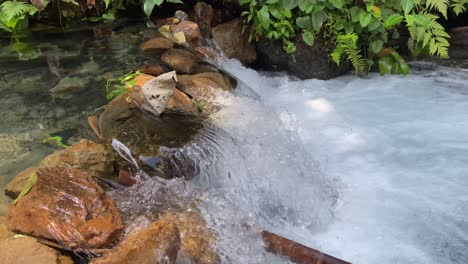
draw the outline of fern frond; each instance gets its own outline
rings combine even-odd
[[[350,34],[338,35],[336,39],[336,47],[331,56],[332,60],[339,65],[341,60],[342,55],[344,52],[347,56],[347,59],[351,62],[354,68],[357,75],[366,71],[366,60],[362,56],[357,46],[358,36],[356,33],[348,33]]]
[[[446,18],[447,18],[447,10],[450,3],[450,1],[448,0],[426,0],[426,7],[429,9],[433,9],[439,12]]]
[[[19,17],[23,16],[27,14],[31,15],[35,14],[38,10],[33,5],[21,2],[15,1],[7,1],[1,4],[0,9],[5,16],[7,20],[10,20],[15,17]]]

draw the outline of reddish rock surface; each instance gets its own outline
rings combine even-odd
[[[36,264],[73,264],[73,261],[69,257],[60,255],[57,251],[42,244],[32,237],[26,237],[14,238],[14,233],[8,230],[5,217],[0,217],[0,254],[1,258],[0,263],[13,264],[23,264],[27,263]]]
[[[84,139],[79,142],[64,150],[56,152],[46,157],[40,164],[41,167],[53,167],[61,165],[67,165],[75,168],[79,168],[92,176],[106,177],[112,175],[113,173],[115,158],[113,151],[108,147],[101,144],[98,144],[89,140]]]
[[[5,186],[5,195],[6,195],[12,199],[16,199],[18,195],[19,195],[26,183],[31,176],[38,168],[39,167],[31,167],[22,171],[10,182]]]
[[[170,221],[162,220],[152,224],[149,227],[132,234],[127,237],[116,249],[100,258],[93,260],[91,264],[175,264],[180,245],[180,234],[175,224]]]
[[[12,231],[52,240],[56,240],[78,251],[108,247],[119,235],[123,228],[123,223],[119,213],[114,203],[89,175],[77,169],[65,167],[42,168],[37,171],[38,180],[31,190],[14,205],[9,206],[8,225]]]
[[[178,260],[183,263],[204,264],[213,264],[218,263],[218,257],[216,253],[215,242],[214,236],[208,228],[204,219],[199,213],[193,210],[194,211],[187,211],[180,213],[169,212],[163,215],[164,216],[160,219],[169,221],[175,224],[180,231],[181,241],[181,248],[179,254]]]

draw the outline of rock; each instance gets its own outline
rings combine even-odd
[[[296,43],[297,47],[296,52],[291,55],[286,54],[283,50],[280,41],[262,40],[257,43],[257,57],[256,68],[259,69],[271,71],[286,71],[290,74],[299,78],[304,79],[316,78],[319,79],[329,79],[337,77],[344,74],[349,71],[350,67],[349,63],[341,63],[339,67],[333,62],[330,59],[327,51],[321,42],[317,40],[312,48],[300,40]]]
[[[160,220],[173,222],[176,225],[180,232],[181,240],[181,247],[178,258],[186,259],[190,260],[186,263],[201,264],[213,264],[218,263],[218,257],[216,253],[215,242],[215,238],[208,228],[202,216],[198,212],[192,211],[187,211],[180,213],[175,213],[171,212],[165,213]]]
[[[194,97],[203,97],[207,98],[211,97],[211,93],[210,89],[220,90],[227,91],[232,91],[235,81],[228,76],[220,72],[206,72],[192,75],[179,75],[178,80],[182,90],[187,93]]]
[[[137,86],[141,87],[148,81],[154,78],[155,78],[155,76],[148,74],[140,74],[134,78],[135,84]]]
[[[202,126],[202,120],[198,117],[181,113],[165,113],[163,118],[153,116],[140,110],[134,101],[128,102],[127,99],[128,95],[123,95],[116,98],[111,102],[103,113],[98,117],[98,124],[100,136],[105,139],[117,139],[131,149],[135,156],[143,155],[149,157],[158,155],[159,151],[159,146],[176,147],[180,147],[189,142]],[[131,92],[136,92],[139,86],[135,86]]]
[[[162,220],[152,224],[149,227],[129,235],[116,249],[100,258],[93,260],[90,264],[131,264],[135,263],[142,264],[175,264],[180,245],[180,234],[175,224],[170,221]]]
[[[89,85],[94,79],[91,75],[86,77],[66,77],[60,80],[58,84],[53,88],[48,91],[54,99],[67,99],[74,93],[78,93],[83,91],[87,89]]]
[[[111,148],[104,145],[95,143],[89,140],[84,139],[79,142],[61,151],[58,151],[46,157],[40,164],[41,167],[53,167],[61,165],[67,165],[74,168],[78,168],[92,176],[105,177],[112,176],[114,168],[115,156]]]
[[[336,258],[321,252],[285,238],[275,234],[264,230],[261,234],[266,246],[267,251],[287,257],[296,263],[301,264],[350,264],[350,263]]]
[[[174,42],[162,37],[156,37],[158,38],[153,38],[147,41],[140,45],[141,50],[145,51],[164,50],[170,49],[174,47]]]
[[[5,195],[6,195],[12,199],[16,199],[24,187],[27,181],[31,176],[33,173],[37,171],[38,167],[32,167],[26,169],[22,171],[10,182],[5,186]]]
[[[174,18],[181,22],[184,21],[188,20],[188,14],[181,10],[177,10],[174,14]]]
[[[162,54],[161,60],[168,65],[178,73],[187,73],[189,74],[194,72],[198,64],[199,59],[194,55],[187,50],[179,49],[171,49]]]
[[[170,28],[173,35],[179,32],[183,32],[184,35],[186,40],[193,43],[198,41],[201,35],[200,30],[198,24],[195,23],[191,21],[183,21],[179,23],[171,26]]]
[[[144,74],[155,76],[158,76],[166,72],[166,71],[161,65],[155,64],[148,64],[150,65],[145,65],[138,70]]]
[[[249,43],[247,35],[242,34],[242,23],[240,19],[235,19],[231,21],[214,27],[212,33],[214,41],[227,58],[234,58],[239,60],[244,64],[250,64],[254,62],[257,56],[256,52],[255,45],[251,43]]]
[[[196,21],[198,24],[202,35],[204,40],[211,38],[211,30],[214,14],[213,8],[211,6],[204,2],[197,2],[194,8],[194,9],[196,16]]]
[[[37,264],[73,264],[73,261],[69,257],[61,255],[55,250],[42,244],[32,237],[28,237],[14,238],[14,233],[8,230],[5,217],[0,217],[0,254],[2,259],[1,263],[16,264],[32,263]]]
[[[37,181],[28,194],[21,198],[17,203],[10,206],[8,216],[8,227],[13,231],[50,240],[57,240],[60,244],[77,251],[85,251],[108,247],[114,242],[123,229],[123,224],[119,213],[114,203],[110,198],[88,174],[76,169],[63,166],[64,167],[42,168],[37,171]]]

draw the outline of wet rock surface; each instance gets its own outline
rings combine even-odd
[[[257,61],[255,65],[256,68],[269,71],[285,71],[294,76],[303,79],[307,79],[314,78],[326,80],[342,75],[349,71],[350,65],[346,63],[341,64],[341,66],[337,66],[334,62],[331,61],[323,45],[319,42],[315,42],[314,46],[310,47],[301,40],[296,43],[297,48],[293,56],[286,54],[283,50],[280,42],[267,40],[262,40],[257,43]]]
[[[216,44],[223,53],[228,58],[238,59],[240,61],[244,64],[250,64],[256,61],[257,55],[256,49],[254,44],[248,42],[248,36],[242,33],[242,23],[240,19],[236,19],[229,22],[214,27],[212,31],[213,39]]]
[[[32,237],[19,237],[15,238],[15,234],[8,230],[5,217],[0,217],[0,245],[1,263],[16,264],[32,263],[37,264],[73,264],[73,261],[69,257],[61,255],[57,251],[42,244]]]
[[[148,227],[130,235],[117,247],[114,250],[100,258],[93,260],[90,264],[131,264],[135,263],[144,264],[175,264],[180,245],[180,234],[178,229],[172,221],[162,220],[152,224]]]
[[[195,71],[199,61],[197,57],[188,51],[183,49],[170,49],[161,56],[161,60],[178,73],[187,73],[189,74]]]
[[[8,216],[8,226],[13,231],[46,239],[58,241],[67,248],[82,251],[86,251],[92,249],[109,247],[119,235],[123,228],[123,224],[118,211],[110,197],[99,187],[89,175],[79,170],[63,166],[64,167],[42,168],[37,171],[37,182],[28,193],[15,204],[10,206]]]
[[[46,157],[40,164],[41,167],[53,167],[65,165],[75,168],[78,168],[92,176],[105,177],[110,177],[113,173],[115,159],[115,155],[110,147],[102,144],[98,144],[92,141],[85,139],[61,151],[56,152]]]
[[[165,50],[170,49],[174,47],[174,43],[171,41],[165,38],[161,37],[156,37],[158,38],[153,38],[149,40],[146,41],[140,45],[140,48],[144,51],[152,51]]]

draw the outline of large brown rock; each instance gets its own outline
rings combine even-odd
[[[115,156],[112,150],[107,146],[93,142],[89,140],[84,139],[79,142],[61,151],[56,152],[46,157],[40,164],[41,167],[53,167],[61,165],[67,165],[75,168],[79,168],[92,176],[106,177],[113,174]]]
[[[140,47],[143,51],[154,51],[170,49],[174,47],[174,42],[162,37],[156,37],[158,38],[153,38],[141,44]]]
[[[234,58],[240,61],[245,64],[250,64],[255,61],[257,56],[256,51],[255,45],[248,42],[248,36],[242,34],[242,23],[240,19],[236,19],[229,22],[214,27],[212,31],[213,39],[222,52],[229,58]]]
[[[89,175],[77,169],[64,166],[63,167],[43,168],[37,170],[37,181],[30,191],[15,204],[10,206],[8,216],[8,226],[12,231],[52,240],[56,240],[72,249],[80,251],[108,247],[119,235],[123,228],[123,223],[119,213],[113,201]]]
[[[171,49],[162,54],[161,60],[173,69],[178,73],[184,73],[189,74],[195,71],[198,64],[199,59],[194,55],[187,50],[179,49]]]
[[[38,264],[73,264],[73,261],[69,257],[61,255],[55,250],[40,243],[35,239],[31,237],[14,238],[14,233],[8,230],[5,217],[0,217],[0,254],[1,258],[0,263],[17,264],[31,263]]]
[[[180,246],[180,234],[175,224],[170,221],[165,220],[161,220],[144,229],[130,235],[114,250],[100,258],[96,259],[91,262],[93,264],[132,264],[136,263],[141,264],[171,264],[175,263]]]
[[[208,228],[204,219],[197,211],[186,211],[181,213],[168,212],[162,216],[161,220],[166,220],[174,223],[180,231],[181,239],[181,248],[179,254],[179,260],[185,259],[187,263],[200,264],[213,264],[218,263],[218,257],[216,253],[215,242],[214,236]]]
[[[185,39],[189,42],[193,43],[198,41],[201,35],[200,30],[198,24],[195,23],[191,21],[183,21],[179,23],[174,25],[171,25],[170,30],[173,35],[179,32],[181,32],[185,35]]]
[[[37,171],[38,167],[30,167],[20,172],[17,176],[5,186],[5,195],[6,195],[12,199],[16,199],[24,187],[29,178],[31,177],[33,173]]]

